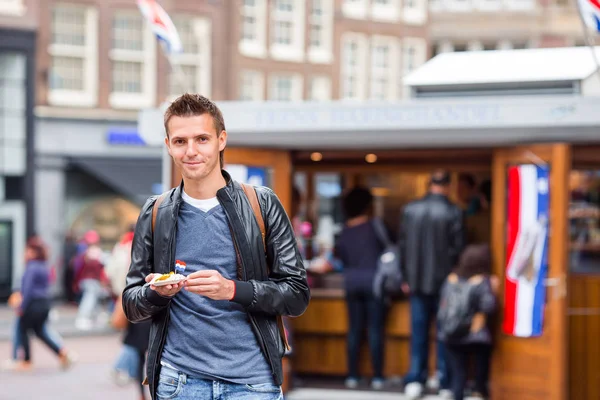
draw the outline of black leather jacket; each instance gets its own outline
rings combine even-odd
[[[275,315],[300,316],[309,304],[310,294],[302,259],[298,250],[292,227],[287,214],[273,191],[264,187],[256,187],[266,229],[266,258],[259,227],[250,204],[240,184],[234,181],[223,171],[227,184],[217,192],[217,197],[227,215],[237,256],[238,280],[234,281],[236,288],[233,301],[243,305],[247,309],[250,322],[262,351],[271,366],[275,383],[281,386],[283,377],[281,360],[285,350],[278,328]],[[158,210],[153,239],[152,228],[152,208],[158,196],[151,197],[142,208],[136,227],[132,249],[132,262],[123,294],[123,306],[126,316],[132,322],[152,320],[147,363],[147,380],[153,398],[155,399],[160,370],[160,361],[169,322],[170,299],[160,296],[146,284],[144,278],[151,273],[167,273],[174,269],[175,260],[176,227],[183,185],[168,192]],[[267,276],[267,262],[271,275]],[[201,341],[202,333],[198,331],[198,337]]]
[[[410,203],[405,207],[400,224],[399,243],[403,279],[408,283],[411,294],[438,295],[444,281],[455,265],[465,244],[464,218],[462,210],[457,206],[451,203],[445,196],[434,194],[429,194],[422,198]]]

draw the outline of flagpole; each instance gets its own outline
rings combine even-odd
[[[585,21],[581,4],[581,0],[577,0],[577,8],[579,17],[582,24],[584,40],[586,44],[591,50],[594,61],[596,65],[596,72],[600,79],[600,62],[599,62],[595,47],[595,42],[589,38],[589,29]]]

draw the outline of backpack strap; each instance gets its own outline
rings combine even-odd
[[[266,247],[265,238],[266,234],[265,225],[257,195],[254,187],[248,184],[242,183],[242,187],[248,199],[253,210],[254,215],[259,226],[262,238],[264,249],[266,253]]]
[[[254,215],[259,226],[262,238],[263,248],[266,254],[266,239],[265,241],[266,232],[265,225],[257,195],[254,187],[248,184],[240,183],[248,199],[253,210]],[[284,344],[285,349],[289,351],[291,348],[288,341],[285,328],[281,314],[276,317],[279,332],[281,337]],[[267,264],[267,276],[269,273],[269,269]]]
[[[152,233],[154,233],[154,232],[156,221],[158,210],[159,207],[166,197],[166,196],[169,192],[165,192],[158,197],[153,206],[152,213],[152,226],[151,224],[152,229]]]
[[[372,224],[379,240],[384,246],[384,247],[388,247],[392,245],[392,244],[390,240],[386,231],[386,229],[381,219],[376,217],[372,219]]]

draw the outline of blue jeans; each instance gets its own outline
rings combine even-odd
[[[49,343],[53,343],[56,348],[62,348],[62,341],[58,333],[48,326],[48,322],[46,322],[43,327],[42,332],[42,341]],[[17,361],[18,357],[18,351],[22,346],[21,338],[20,333],[21,317],[17,317],[14,328],[14,332],[12,340],[12,359]]]
[[[411,333],[410,348],[411,352],[410,363],[410,369],[404,380],[405,384],[417,382],[425,385],[428,375],[429,345],[429,335],[431,322],[436,321],[437,313],[439,306],[439,296],[415,294],[410,296],[411,326]],[[444,389],[449,389],[450,385],[450,380],[449,371],[447,367],[444,344],[440,341],[437,341],[437,369],[440,381],[440,387]]]
[[[138,350],[131,346],[127,345],[123,345],[123,346],[114,367],[115,370],[122,371],[126,373],[133,379],[137,379],[138,374],[138,370],[140,362],[140,358]]]
[[[385,306],[381,300],[377,300],[371,293],[361,292],[348,292],[346,298],[349,323],[349,328],[347,336],[348,377],[358,379],[359,377],[359,357],[363,334],[366,325],[368,333],[368,341],[370,352],[373,371],[373,378],[379,379],[383,379],[384,347]]]
[[[167,366],[162,365],[160,373],[159,382],[156,392],[156,396],[158,400],[172,399],[191,400],[203,399],[204,400],[283,400],[283,395],[280,387],[271,382],[251,385],[245,384],[238,384],[221,381],[216,381],[191,377],[188,376]]]

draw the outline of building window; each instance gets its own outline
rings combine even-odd
[[[400,6],[400,0],[373,0],[371,7],[371,17],[375,20],[393,22],[399,20],[400,11],[399,13]]]
[[[241,72],[240,93],[239,99],[243,101],[260,101],[264,100],[264,77],[262,73],[255,71],[246,70]]]
[[[0,0],[0,14],[4,14],[11,15],[20,16],[24,15],[26,10],[22,0]]]
[[[308,100],[315,101],[327,101],[331,100],[331,81],[329,77],[325,76],[319,76],[315,77],[312,77],[308,88]]]
[[[343,0],[342,7],[342,11],[344,16],[348,18],[357,19],[367,19],[367,13],[369,6],[369,0]]]
[[[403,19],[406,24],[413,25],[423,25],[426,23],[428,14],[427,9],[427,0],[405,0],[403,4]],[[432,6],[435,7],[435,5]]]
[[[342,37],[341,78],[341,91],[340,95],[342,99],[357,100],[361,100],[365,98],[365,89],[366,61],[367,41],[364,35],[353,33],[347,33]]]
[[[26,105],[27,93],[26,89],[27,77],[27,62],[26,57],[23,53],[17,52],[1,51],[0,56],[0,176],[20,176],[26,173]],[[4,188],[4,183],[0,177],[1,192]],[[0,192],[0,198],[4,197]]]
[[[427,43],[425,39],[419,38],[404,38],[402,46],[402,68],[403,76],[407,75],[425,63],[427,58]],[[403,88],[403,96],[407,98],[409,92]]]
[[[270,77],[269,100],[278,101],[302,101],[302,77],[298,75],[275,75]]]
[[[403,45],[403,53],[402,57],[404,60],[403,71],[405,76],[410,73],[425,63],[426,59],[426,53],[427,49],[425,40],[420,38],[405,38]]]
[[[210,61],[211,47],[211,25],[209,20],[201,18],[194,18],[186,16],[175,15],[172,20],[177,29],[182,42],[183,48],[182,54],[176,54],[171,57],[174,66],[170,76],[170,96],[175,97],[187,92],[190,93],[199,93],[210,98],[211,84],[211,65]]]
[[[397,50],[396,39],[378,36],[374,36],[371,43],[370,88],[370,98],[380,100],[392,100],[396,98],[397,74],[398,69],[396,61],[399,57]]]
[[[332,49],[334,16],[333,7],[333,0],[311,0],[310,5],[309,30],[309,52],[308,56],[310,61],[314,63],[330,63],[332,60]]]
[[[267,0],[244,0],[241,9],[241,21],[242,27],[241,32],[241,36],[239,44],[239,50],[241,54],[248,57],[265,58],[266,54],[266,20]]]
[[[570,195],[569,216],[570,267],[572,272],[585,273],[597,273],[600,269],[600,170],[588,169],[575,169],[570,173],[569,182]]]
[[[97,30],[98,22],[97,13],[94,8],[74,5],[57,4],[52,9],[50,45],[48,49],[50,56],[48,103],[52,105],[63,106],[81,106],[86,107],[95,106],[97,101],[98,62],[97,53]]]
[[[292,43],[294,20],[294,13],[293,0],[276,0],[274,4],[273,17],[273,25],[274,33],[273,40],[275,44],[291,45]]]
[[[271,31],[272,37],[271,41],[270,54],[273,59],[284,61],[292,61],[299,62],[303,61],[304,45],[304,30],[305,2],[301,0],[274,0],[271,15]]]
[[[155,65],[156,61],[155,54],[155,40],[151,31],[147,28],[142,16],[138,12],[121,10],[115,13],[112,22],[112,39],[110,57],[112,64],[112,88],[109,101],[113,108],[130,108],[135,109],[154,106],[156,87]]]

